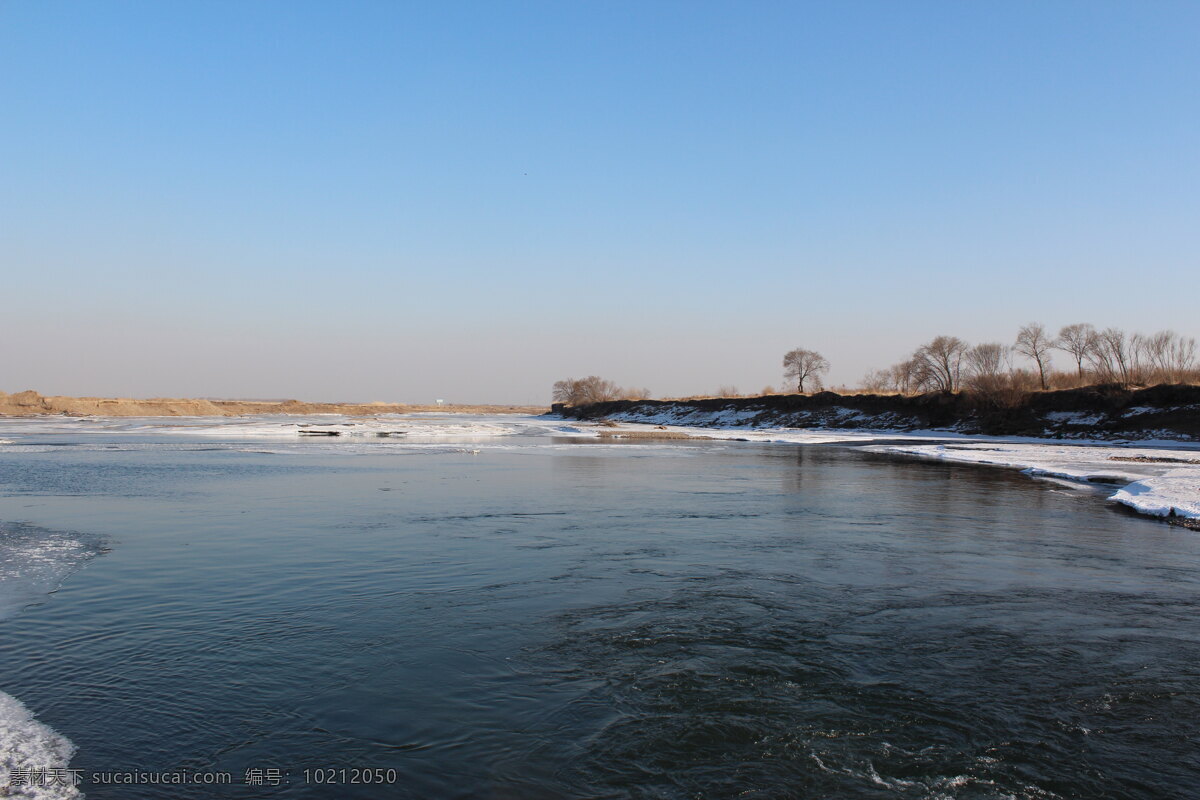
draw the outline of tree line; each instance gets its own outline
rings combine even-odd
[[[552,392],[553,402],[573,406],[624,399],[648,399],[651,395],[648,389],[622,388],[612,381],[596,376],[590,376],[580,379],[572,378],[558,381],[554,384]]]
[[[1012,389],[1025,391],[1070,388],[1093,384],[1143,385],[1197,381],[1196,340],[1168,330],[1149,335],[1131,334],[1114,327],[1099,330],[1087,323],[1070,324],[1052,336],[1040,322],[1021,326],[1013,343],[989,342],[972,346],[956,336],[939,336],[917,348],[909,358],[885,369],[868,372],[861,384],[865,391],[908,393],[935,391],[955,392],[967,389],[984,392]],[[1054,354],[1065,354],[1074,368],[1067,371],[1053,371]],[[1025,369],[1015,361],[1019,356],[1027,362]]]
[[[860,392],[905,394],[971,391],[987,396],[1017,395],[1029,391],[1072,388],[1096,384],[1131,386],[1171,383],[1200,382],[1196,340],[1167,329],[1151,335],[1128,333],[1112,326],[1101,330],[1088,323],[1070,324],[1052,336],[1043,324],[1034,322],[1021,327],[1012,343],[988,342],[972,345],[957,336],[941,335],[921,345],[906,359],[887,368],[868,372],[861,382]],[[575,405],[623,399],[646,399],[652,396],[647,389],[622,388],[610,380],[592,376],[555,382],[553,389],[554,402]],[[829,371],[830,361],[814,349],[796,348],[783,355],[784,391],[810,392],[822,389],[822,376]],[[1058,353],[1069,359],[1070,369],[1054,370],[1054,358]],[[715,396],[739,396],[735,387],[722,385]],[[775,394],[775,387],[764,387],[762,394]]]

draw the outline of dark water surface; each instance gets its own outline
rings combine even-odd
[[[1176,798],[1200,796],[1200,535],[1116,511],[1096,496],[994,469],[910,462],[841,447],[687,442],[616,447],[558,441],[554,446],[376,455],[369,452],[259,453],[227,448],[104,450],[63,447],[0,454],[0,520],[102,537],[109,552],[93,560],[46,602],[0,624],[0,685],[80,748],[71,766],[91,771],[228,771],[240,782],[249,768],[287,772],[280,786],[82,786],[90,798],[338,797],[355,798]],[[397,782],[387,787],[306,784],[305,768],[394,768]]]

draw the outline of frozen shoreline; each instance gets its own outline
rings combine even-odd
[[[1013,468],[1033,477],[1050,478],[1090,484],[1120,486],[1108,499],[1150,516],[1200,519],[1200,448],[1179,449],[1045,444],[1021,442],[1005,443],[962,442],[945,444],[908,444],[872,445],[865,448],[870,451],[946,461]]]
[[[664,406],[654,414],[637,407],[608,415],[607,419],[645,429],[694,431],[697,436],[799,444],[836,443],[862,443],[871,452],[1017,469],[1033,477],[1053,478],[1089,484],[1109,484],[1116,490],[1107,499],[1150,516],[1200,521],[1200,441],[1148,436],[1127,439],[1049,438],[1026,436],[989,436],[942,429],[901,429],[858,427],[762,427],[760,412],[750,409],[699,410],[688,406]],[[837,408],[833,416],[849,417],[859,413]],[[1127,409],[1125,415],[1140,416],[1142,408]]]
[[[972,435],[1040,437],[1067,440],[1168,440],[1200,443],[1200,385],[1163,385],[1131,390],[1111,385],[1033,393],[1012,404],[996,404],[969,393],[932,393],[917,395],[840,394],[826,391],[808,395],[778,395],[670,400],[632,400],[597,402],[574,407],[555,405],[553,411],[577,419],[622,421],[700,427],[753,426],[761,428],[916,431],[929,430]]]
[[[1082,440],[1065,443],[1060,440],[1025,437],[981,436],[933,430],[904,431],[859,429],[805,429],[738,427],[740,420],[731,418],[722,428],[665,426],[644,422],[628,424],[630,430],[684,431],[709,438],[790,444],[862,444],[868,452],[1017,469],[1032,477],[1053,478],[1091,485],[1111,485],[1115,491],[1107,498],[1149,516],[1200,520],[1200,443],[1169,440],[1145,440],[1133,442]]]

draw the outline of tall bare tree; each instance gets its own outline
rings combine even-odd
[[[1014,347],[1015,351],[1029,358],[1035,362],[1038,369],[1040,386],[1042,390],[1047,390],[1046,373],[1050,363],[1050,352],[1054,344],[1047,334],[1044,326],[1039,323],[1030,323],[1019,330]]]
[[[1130,338],[1122,330],[1110,327],[1098,333],[1088,353],[1089,362],[1101,380],[1107,382],[1127,384],[1131,382],[1135,366],[1135,360]]]
[[[1007,348],[999,343],[984,343],[972,347],[966,354],[966,360],[972,378],[983,378],[990,379],[1000,375],[1004,369],[1004,364]]]
[[[819,375],[828,371],[830,365],[827,359],[815,351],[801,348],[797,348],[785,354],[783,361],[785,379],[789,379],[797,382],[799,392],[803,393],[805,389],[805,382],[809,380],[819,382]]]
[[[971,348],[964,354],[969,376],[969,384],[972,389],[985,396],[994,396],[1008,384],[1006,369],[1009,353],[1009,348],[999,343],[982,343]]]
[[[1054,344],[1055,347],[1068,353],[1076,360],[1078,375],[1081,379],[1084,372],[1084,363],[1089,353],[1094,347],[1097,334],[1095,328],[1090,324],[1082,323],[1065,326],[1060,330],[1058,338]]]
[[[1184,380],[1187,374],[1195,369],[1196,363],[1197,344],[1195,338],[1176,335],[1169,346],[1165,361],[1169,375],[1168,380],[1173,382]]]
[[[914,359],[910,358],[894,365],[888,369],[897,392],[904,394],[909,394],[913,392],[917,384],[918,366]]]
[[[915,382],[922,387],[935,391],[953,392],[958,390],[960,383],[961,364],[968,347],[967,343],[958,337],[948,336],[939,336],[917,349],[911,360]]]

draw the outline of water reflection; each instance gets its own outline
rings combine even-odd
[[[340,764],[398,769],[403,783],[386,791],[340,786],[338,797],[1186,797],[1199,775],[1192,744],[1200,732],[1199,536],[1111,511],[1098,498],[996,470],[900,460],[839,447],[783,447],[721,443],[559,447],[544,450],[408,457],[222,453],[41,454],[0,460],[9,488],[0,499],[0,518],[34,517],[51,529],[92,531],[116,544],[45,604],[5,624],[4,685],[76,742],[84,769],[248,768]],[[88,797],[152,798],[155,791],[130,787],[115,794],[97,786]],[[296,782],[268,796],[328,796]],[[211,797],[209,792],[183,786],[174,797]],[[38,483],[57,469],[69,482]],[[39,484],[38,507],[24,507]]]

